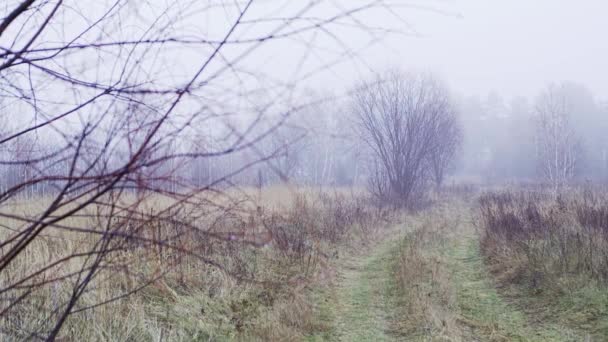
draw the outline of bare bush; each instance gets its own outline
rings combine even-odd
[[[462,146],[463,140],[463,134],[461,126],[455,111],[446,112],[440,123],[438,128],[439,132],[437,136],[440,141],[435,147],[435,151],[431,153],[429,158],[432,171],[432,177],[436,187],[438,190],[443,185],[446,175],[455,165],[456,158]]]
[[[575,192],[568,195],[559,195],[556,200],[550,192],[519,192],[487,193],[480,198],[480,225],[485,230],[481,242],[482,249],[492,264],[500,266],[508,276],[507,280],[524,283],[538,290],[544,286],[550,288],[557,283],[556,279],[573,275],[605,284],[608,282],[608,252],[607,199],[605,194],[588,192],[581,193]]]
[[[345,195],[322,193],[314,197],[299,195],[290,210],[282,214],[276,213],[269,217],[264,223],[268,230],[272,233],[274,241],[278,248],[287,255],[300,260],[305,260],[321,250],[321,246],[328,244],[336,245],[342,243],[348,238],[352,238],[356,236],[364,240],[376,229],[382,226],[383,212],[373,210],[362,200],[358,198],[349,198]]]
[[[365,84],[356,89],[353,104],[358,131],[361,138],[371,150],[372,158],[372,171],[370,177],[370,189],[379,199],[396,205],[410,207],[416,202],[416,197],[422,196],[432,176],[438,184],[442,182],[447,168],[453,160],[461,139],[461,135],[454,109],[445,86],[435,78],[426,74],[404,73],[396,71],[390,73],[384,78],[379,78],[372,83]]]

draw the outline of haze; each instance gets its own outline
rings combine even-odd
[[[536,93],[549,82],[570,81],[584,84],[604,100],[608,98],[608,61],[608,46],[605,35],[608,31],[608,2],[599,0],[534,0],[485,1],[481,0],[454,0],[450,1],[429,1],[424,5],[446,12],[442,15],[432,11],[411,9],[400,12],[420,37],[394,36],[386,39],[384,43],[365,52],[364,59],[376,69],[383,69],[388,65],[431,70],[443,76],[455,91],[468,95],[484,95],[493,90],[507,97],[522,96]],[[346,68],[334,73],[334,80],[345,78],[352,81]],[[385,17],[387,13],[375,15],[370,21],[379,22]],[[364,73],[369,71],[362,67]]]
[[[0,0],[0,341],[522,341],[608,341],[608,11],[607,0]]]

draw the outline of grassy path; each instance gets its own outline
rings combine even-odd
[[[585,338],[562,326],[549,323],[533,322],[527,314],[515,305],[505,300],[498,292],[485,268],[479,250],[477,237],[473,234],[457,235],[451,242],[451,246],[446,252],[448,267],[453,274],[453,280],[460,312],[460,322],[463,327],[463,341],[585,341]]]
[[[331,330],[322,335],[311,337],[311,341],[393,341],[388,331],[391,310],[387,291],[390,279],[390,263],[393,256],[397,240],[384,240],[363,256],[352,256],[343,261],[336,280],[336,285],[331,289],[326,289],[326,292],[319,294],[320,310],[322,318],[331,323]]]
[[[433,259],[444,264],[443,272],[449,273],[449,286],[454,295],[456,305],[450,308],[449,316],[455,318],[457,327],[447,335],[435,336],[432,330],[424,336],[404,336],[391,331],[391,326],[395,319],[405,319],[396,315],[396,299],[389,295],[394,279],[390,269],[398,254],[400,238],[395,237],[385,239],[369,251],[348,257],[340,262],[333,286],[315,291],[313,295],[316,305],[315,314],[326,328],[322,332],[308,338],[309,341],[464,341],[468,342],[479,341],[591,341],[584,335],[553,322],[540,322],[511,300],[504,298],[496,287],[482,260],[479,249],[478,236],[473,230],[456,229],[447,233],[447,242],[439,244],[425,244],[425,254],[434,255]]]
[[[349,260],[345,263],[347,267],[341,276],[341,282],[338,288],[337,301],[342,304],[338,309],[336,326],[338,333],[339,341],[390,341],[391,339],[387,333],[390,308],[386,291],[390,277],[388,266],[392,255],[393,243],[385,243],[375,249],[371,255],[359,260],[355,259]]]

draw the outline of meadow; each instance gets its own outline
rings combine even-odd
[[[539,188],[505,188],[451,187],[432,195],[425,206],[413,211],[377,206],[360,189],[275,186],[260,189],[243,188],[204,203],[223,203],[214,209],[192,206],[187,214],[199,223],[188,226],[159,216],[122,241],[126,247],[109,252],[99,274],[92,280],[58,338],[64,341],[358,341],[381,340],[412,341],[597,341],[608,339],[608,282],[608,197],[605,191],[577,188],[560,197]],[[74,289],[73,278],[92,256],[78,251],[93,250],[99,239],[64,227],[83,227],[104,221],[99,207],[89,215],[73,216],[41,237],[0,278],[2,302],[17,303],[10,316],[2,317],[2,341],[22,340],[31,331],[44,331],[50,323],[43,318],[57,310]],[[144,213],[171,207],[170,200],[152,196],[145,202]],[[35,212],[45,199],[12,204],[15,211]],[[15,222],[4,219],[2,227],[15,226]],[[51,260],[66,261],[49,266]],[[29,295],[20,302],[18,294]],[[32,274],[37,267],[45,271]]]
[[[205,340],[296,340],[319,328],[306,290],[311,284],[324,281],[334,261],[346,247],[365,243],[388,222],[387,212],[369,206],[354,190],[327,190],[287,187],[271,187],[262,190],[240,189],[214,200],[216,207],[192,205],[187,213],[197,225],[183,225],[184,219],[172,221],[163,216],[154,221],[145,220],[121,223],[128,224],[146,223],[122,241],[125,247],[109,253],[101,271],[90,284],[77,309],[83,312],[71,316],[62,335],[68,340],[128,341]],[[50,324],[42,313],[52,313],[66,300],[73,289],[72,276],[79,273],[91,256],[80,251],[94,250],[98,240],[94,234],[69,231],[68,227],[85,227],[99,224],[105,220],[100,208],[91,208],[88,215],[75,215],[61,222],[60,228],[48,229],[0,278],[0,285],[12,284],[12,291],[3,291],[0,297],[5,303],[16,302],[20,294],[28,293],[27,300],[20,301],[13,314],[2,319],[2,340],[20,340],[31,331],[44,330],[45,324]],[[160,211],[171,206],[169,199],[153,197],[147,199],[141,212]],[[14,212],[35,212],[44,206],[45,199],[12,203]],[[17,223],[4,218],[2,227],[18,227]],[[32,275],[31,270],[37,268],[45,270]],[[3,230],[3,241],[11,231]],[[52,260],[64,261],[49,266]]]

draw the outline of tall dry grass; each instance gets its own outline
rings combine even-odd
[[[608,241],[608,192],[600,188],[592,189],[573,189],[557,197],[543,190],[507,191],[488,193],[480,197],[478,224],[482,232],[481,249],[499,284],[532,311],[537,319],[561,322],[571,328],[584,331],[599,342],[608,339]]]
[[[122,223],[138,227],[135,233],[138,239],[124,238],[121,249],[107,256],[97,277],[92,281],[59,335],[66,340],[109,341],[145,341],[220,340],[224,339],[278,341],[298,340],[313,330],[323,328],[313,317],[311,304],[307,296],[307,288],[323,277],[328,264],[338,256],[341,246],[357,241],[363,241],[389,219],[388,213],[371,206],[354,192],[328,190],[324,191],[273,188],[233,190],[212,200],[207,199],[161,215],[134,216]],[[79,272],[87,256],[73,256],[83,250],[91,250],[99,240],[94,236],[58,229],[49,229],[27,249],[11,267],[0,275],[1,289],[26,275],[30,268],[48,266],[48,261],[72,255],[70,260],[26,280],[22,290],[0,293],[0,300],[7,303],[15,302],[17,296],[27,294],[28,298],[13,309],[14,314],[2,318],[0,340],[21,340],[33,331],[50,329],[53,323],[43,319],[68,299],[73,288],[69,275]],[[61,223],[65,226],[84,227],[103,224],[105,216],[96,214],[101,208],[90,208],[88,215],[75,216]],[[169,199],[153,198],[145,202],[146,210],[158,212],[170,206]],[[13,204],[15,210],[35,212],[43,208],[44,200]],[[18,228],[18,223],[3,218],[0,239],[8,235],[6,227]]]
[[[434,208],[409,218],[411,231],[400,241],[392,268],[394,279],[392,294],[397,312],[396,318],[393,323],[394,332],[405,339],[430,341],[441,340],[460,340],[456,337],[461,335],[460,328],[457,321],[458,303],[453,285],[451,272],[448,268],[443,252],[448,248],[448,242],[455,230],[459,229],[462,208],[454,200],[441,202]]]
[[[540,191],[508,191],[484,194],[479,200],[479,224],[483,228],[482,249],[491,262],[500,263],[510,262],[510,274],[514,281],[526,281],[533,287],[539,287],[552,283],[560,275],[574,275],[593,280],[603,284],[608,284],[608,194],[600,192],[579,190],[555,197],[548,193]]]

